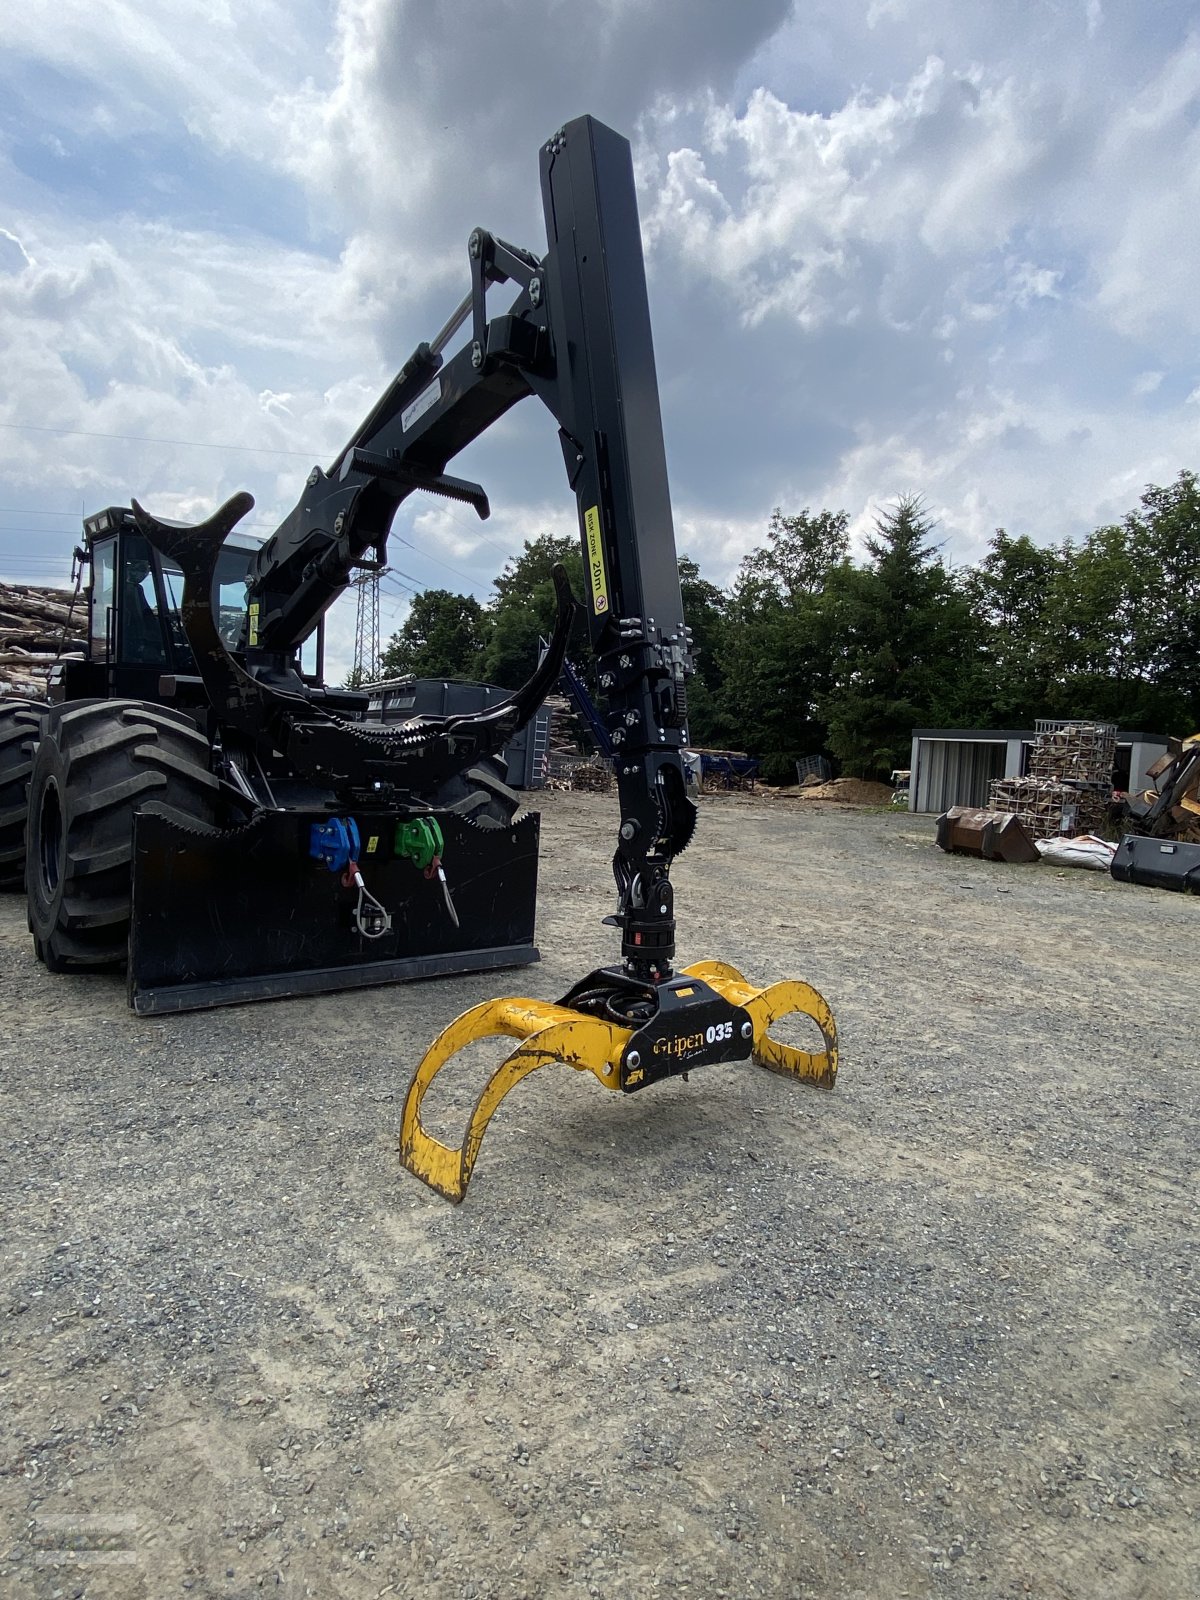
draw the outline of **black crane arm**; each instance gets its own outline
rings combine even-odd
[[[687,738],[685,680],[693,668],[682,610],[636,194],[628,141],[588,116],[571,122],[541,150],[541,177],[548,250],[540,259],[477,228],[469,240],[472,289],[431,344],[421,344],[327,471],[314,467],[300,501],[259,556],[251,595],[257,611],[249,656],[291,652],[346,585],[355,566],[383,560],[392,519],[403,500],[418,487],[458,499],[488,515],[484,490],[445,473],[451,459],[524,396],[535,393],[557,420],[568,480],[576,496],[588,587],[584,599],[608,727],[616,751],[621,817],[615,869],[627,960],[639,968],[669,971],[674,948],[669,863],[691,838],[695,810],[686,795],[680,751]],[[487,318],[487,289],[511,280],[520,290],[507,313]],[[448,361],[441,353],[468,318],[471,337]]]
[[[685,791],[681,749],[687,738],[685,680],[693,669],[681,601],[631,151],[627,140],[588,116],[569,122],[540,152],[547,249],[540,258],[477,228],[468,240],[472,288],[432,343],[420,345],[327,470],[314,466],[298,503],[257,556],[252,573],[244,670],[212,637],[196,653],[215,707],[246,732],[266,734],[301,765],[379,780],[389,761],[404,761],[404,784],[418,791],[421,763],[433,777],[470,764],[489,741],[496,748],[537,707],[543,674],[504,706],[451,721],[441,738],[427,728],[403,750],[398,735],[370,750],[366,733],[323,715],[293,669],[297,649],[360,567],[382,564],[395,511],[416,488],[450,496],[489,514],[483,489],[446,474],[447,463],[523,397],[536,394],[557,420],[568,480],[576,496],[587,579],[585,603],[606,720],[616,753],[621,815],[615,865],[625,968],[650,983],[670,974],[675,944],[669,863],[691,838],[696,813]],[[138,509],[147,537],[183,562],[198,618],[211,589],[211,567],[228,519],[220,512],[207,529],[170,531]],[[510,281],[519,291],[506,312],[488,317],[488,290]],[[448,358],[443,354],[468,318],[471,336]],[[565,650],[566,631],[560,614],[554,650]],[[355,750],[357,765],[337,762],[340,748]],[[546,663],[552,684],[562,666]]]

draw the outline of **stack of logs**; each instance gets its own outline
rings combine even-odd
[[[579,761],[571,770],[565,786],[575,791],[584,791],[596,793],[608,793],[612,788],[615,781],[612,769],[608,762],[599,757]]]
[[[87,611],[85,598],[79,597],[72,611],[70,594],[63,590],[0,582],[0,694],[44,698],[50,666],[62,655],[80,651],[85,647]]]
[[[565,696],[552,695],[543,703],[549,714],[548,740],[543,777],[544,788],[606,793],[613,785],[614,779],[610,764],[596,753],[589,755],[580,750],[576,737],[577,722],[570,703]]]
[[[1058,721],[1040,718],[1036,724],[1036,739],[1029,758],[1029,775],[1036,778],[1106,788],[1111,792],[1116,750],[1116,724],[1085,721]]]
[[[989,794],[989,809],[1016,815],[1033,839],[1095,832],[1103,825],[1111,802],[1116,733],[1116,725],[1083,721],[1037,721],[1037,736],[1030,755],[1028,777],[993,780]]]

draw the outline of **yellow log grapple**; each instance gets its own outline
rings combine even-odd
[[[630,1094],[668,1076],[685,1076],[698,1061],[750,1059],[759,1065],[817,1087],[832,1089],[837,1074],[837,1036],[833,1017],[824,999],[806,983],[786,980],[757,990],[731,965],[712,961],[697,963],[657,987],[658,1010],[640,1026],[634,1014],[620,1022],[578,1009],[587,996],[574,991],[561,1005],[517,997],[484,1002],[457,1017],[429,1047],[412,1080],[404,1104],[400,1149],[404,1166],[453,1203],[464,1198],[488,1123],[509,1091],[539,1067],[557,1064],[592,1073],[606,1089]],[[498,1034],[520,1041],[488,1080],[472,1110],[462,1144],[451,1148],[428,1133],[421,1122],[421,1106],[430,1085],[455,1054],[469,1044]],[[810,1053],[772,1038],[768,1030],[779,1018],[798,1013],[810,1017],[820,1030],[825,1049]],[[674,1026],[656,1025],[673,1016]]]

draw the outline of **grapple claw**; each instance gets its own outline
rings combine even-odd
[[[482,1003],[459,1016],[432,1043],[415,1072],[404,1102],[399,1155],[404,1166],[454,1204],[463,1200],[487,1125],[507,1093],[526,1076],[541,1067],[555,1063],[593,1072],[605,1087],[619,1088],[621,1057],[630,1032],[605,1021],[556,1005],[525,998],[512,998]],[[421,1123],[421,1103],[435,1077],[457,1051],[474,1041],[505,1034],[521,1041],[488,1079],[471,1113],[462,1146],[453,1149],[430,1135]]]
[[[464,1198],[486,1129],[507,1092],[541,1066],[558,1064],[593,1073],[605,1088],[628,1093],[707,1062],[752,1058],[758,1065],[824,1088],[833,1088],[837,1070],[837,1030],[828,1006],[818,991],[800,981],[782,981],[758,990],[728,963],[698,962],[658,989],[657,1015],[630,1018],[630,1027],[569,1004],[552,1004],[522,997],[485,1002],[462,1014],[433,1041],[416,1070],[405,1099],[400,1140],[400,1161],[408,1170],[455,1204]],[[499,1034],[519,1041],[487,1081],[471,1113],[461,1147],[450,1147],[431,1135],[421,1123],[421,1104],[434,1079],[457,1051],[472,1043]],[[773,1039],[767,1030],[780,1018],[797,1012],[810,1017],[821,1031],[826,1047],[823,1052],[807,1052]],[[575,986],[568,999],[578,996],[580,1004],[596,1004],[596,982],[620,976],[603,971]]]
[[[821,994],[806,983],[796,980],[779,981],[763,989],[755,989],[736,968],[718,961],[697,962],[685,970],[687,975],[700,979],[748,1012],[753,1025],[752,1059],[761,1066],[829,1090],[836,1082],[838,1059],[837,1030],[830,1008]],[[808,1015],[819,1028],[827,1048],[822,1052],[808,1052],[773,1039],[767,1030],[781,1017],[796,1013]]]

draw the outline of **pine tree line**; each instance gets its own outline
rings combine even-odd
[[[1189,733],[1200,724],[1200,484],[1186,470],[1168,487],[1151,486],[1123,521],[1098,528],[1081,542],[1044,546],[997,529],[981,563],[956,569],[947,565],[919,497],[905,497],[879,514],[861,560],[852,559],[845,511],[774,512],[763,544],[747,554],[728,590],[708,582],[687,555],[679,563],[685,611],[697,649],[697,675],[688,693],[693,743],[741,748],[764,758],[763,776],[789,782],[797,756],[824,751],[850,776],[883,777],[908,760],[912,727],[1029,727],[1037,717],[1095,717],[1132,729]],[[582,562],[575,540],[545,536],[530,542],[496,579],[490,603],[434,589],[420,595],[383,656],[388,675],[462,676],[516,687],[536,665],[538,635],[549,633],[555,611],[550,567],[561,560],[582,594]],[[582,627],[572,649],[585,659],[587,636]]]

